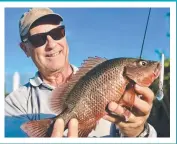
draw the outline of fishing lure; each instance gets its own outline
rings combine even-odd
[[[162,52],[161,57],[161,70],[159,78],[159,82],[158,87],[159,88],[156,96],[157,100],[161,101],[163,98],[164,97],[163,88],[164,74],[164,55]]]

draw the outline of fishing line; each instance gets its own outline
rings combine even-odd
[[[142,55],[144,43],[146,35],[147,27],[148,27],[149,19],[151,11],[151,8],[149,8],[149,11],[146,25],[144,36],[141,49],[140,56],[140,60]]]

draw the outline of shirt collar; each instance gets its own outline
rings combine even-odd
[[[39,72],[36,72],[35,76],[32,78],[31,77],[29,81],[32,86],[37,87],[42,84],[43,84],[43,82],[41,78],[39,76]],[[73,74],[77,74],[75,73],[79,70],[78,69],[76,66],[72,65],[71,66],[73,70]]]

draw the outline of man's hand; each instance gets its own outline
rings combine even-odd
[[[63,137],[64,129],[64,123],[63,119],[57,119],[54,125],[53,131],[51,137]],[[68,132],[67,136],[70,137],[78,137],[78,120],[76,119],[71,119],[68,125]]]
[[[130,115],[127,122],[119,120],[121,119],[119,118],[108,115],[105,115],[104,118],[105,119],[113,123],[115,123],[116,127],[118,127],[121,133],[125,136],[131,137],[135,137],[137,136],[143,131],[146,120],[147,122],[147,117],[148,119],[152,107],[152,103],[154,98],[154,94],[149,88],[145,87],[141,87],[137,85],[135,85],[135,90],[139,95],[143,95],[142,96],[140,99],[137,95],[135,98],[135,99],[132,111],[131,110]],[[119,105],[114,102],[110,102],[112,103],[109,103],[108,108],[109,110],[122,117],[123,117],[123,113],[125,112],[125,109]],[[123,101],[130,103],[130,95],[125,92],[124,96],[123,97]]]

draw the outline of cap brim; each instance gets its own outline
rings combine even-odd
[[[37,19],[33,22],[29,28],[29,30],[32,26],[43,23],[53,23],[51,24],[55,23],[53,24],[59,24],[62,20],[63,22],[63,19],[60,15],[56,14],[50,14],[43,16]]]

